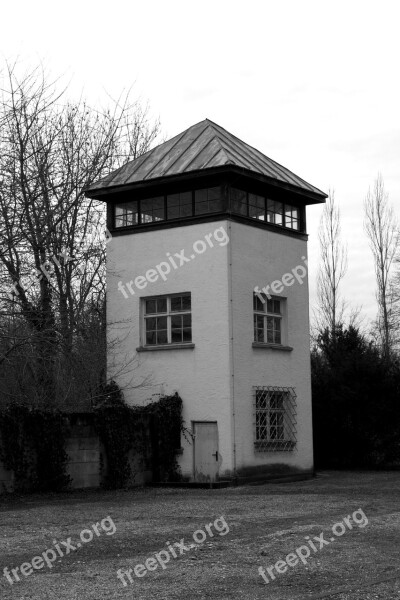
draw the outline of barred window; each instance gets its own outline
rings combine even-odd
[[[254,446],[256,452],[269,452],[290,451],[294,450],[296,443],[296,396],[294,388],[286,387],[266,387],[254,386],[254,410],[255,414],[254,435]]]

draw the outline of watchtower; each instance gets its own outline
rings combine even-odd
[[[183,475],[194,481],[206,481],[235,476],[259,478],[281,471],[311,473],[313,468],[309,336],[309,304],[307,274],[306,205],[325,202],[325,194],[211,121],[206,119],[122,167],[88,189],[86,195],[107,202],[107,220],[112,239],[107,248],[107,312],[111,337],[120,339],[109,359],[110,369],[136,355],[137,363],[134,373],[122,369],[117,378],[129,403],[145,403],[152,394],[178,392],[184,403],[184,420],[193,432],[194,444],[182,439],[179,459]],[[132,374],[136,383],[147,381],[146,387],[131,387]]]

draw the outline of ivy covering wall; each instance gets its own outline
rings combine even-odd
[[[66,472],[68,457],[65,449],[69,430],[68,421],[60,411],[48,409],[35,408],[18,404],[10,404],[0,412],[0,458],[6,469],[14,472],[15,484],[15,491],[58,491],[68,486],[70,480]]]
[[[100,401],[94,408],[94,426],[105,451],[107,467],[103,483],[105,487],[115,489],[128,486],[134,479],[132,468],[132,456],[147,457],[155,481],[178,481],[181,477],[177,457],[180,446],[181,433],[186,434],[182,417],[182,400],[177,394],[160,398],[144,407],[128,406],[125,402],[121,391],[113,381],[105,387]],[[67,441],[70,434],[70,419],[58,410],[31,407],[19,404],[12,404],[0,410],[0,459],[6,469],[14,472],[14,487],[16,491],[59,491],[68,487],[71,482],[67,472],[68,466]]]
[[[163,397],[143,407],[135,406],[128,406],[124,401],[120,389],[113,383],[108,386],[106,398],[95,410],[95,427],[104,446],[107,458],[107,474],[105,482],[106,487],[113,488],[118,488],[126,486],[132,477],[130,458],[131,451],[143,455],[150,450],[152,462],[153,480],[166,482],[179,480],[181,476],[177,459],[177,452],[180,448],[181,433],[185,434],[185,430],[182,415],[182,400],[177,394]]]

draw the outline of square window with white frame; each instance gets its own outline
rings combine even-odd
[[[296,394],[294,388],[286,387],[259,386],[253,388],[254,394],[254,410],[255,414],[254,437],[255,452],[288,451],[292,451],[296,445]]]
[[[192,337],[191,293],[184,293],[167,296],[150,297],[142,299],[143,307],[143,341],[145,346],[192,343]]]
[[[278,345],[283,345],[286,331],[285,324],[286,298],[278,297],[273,297],[269,299],[261,294],[253,294],[254,324],[254,342]]]

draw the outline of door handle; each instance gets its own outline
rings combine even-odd
[[[218,449],[216,452],[211,455],[214,456],[216,457],[216,461],[218,461]]]

